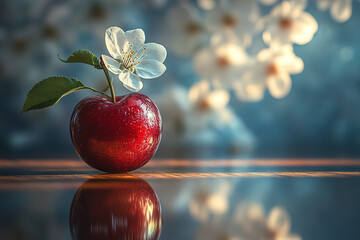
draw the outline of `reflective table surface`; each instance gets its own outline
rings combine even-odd
[[[264,159],[242,160],[161,160],[153,159],[144,167],[128,174],[103,174],[90,168],[80,160],[0,160],[0,239],[173,239],[215,239],[219,240],[234,239],[264,240],[331,239],[358,239],[360,235],[360,160],[354,159]]]

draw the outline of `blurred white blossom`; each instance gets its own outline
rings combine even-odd
[[[165,94],[155,100],[163,116],[163,144],[169,147],[175,147],[180,148],[186,143],[193,148],[198,150],[204,147],[219,147],[224,149],[233,155],[238,155],[248,153],[253,149],[254,143],[254,137],[241,120],[233,111],[230,107],[227,106],[230,96],[226,90],[213,88],[208,81],[202,80],[191,87],[189,91],[178,85],[168,88]]]
[[[209,81],[204,80],[195,84],[190,88],[189,93],[189,99],[192,104],[191,113],[186,117],[187,123],[189,129],[188,133],[192,135],[193,133],[198,131],[202,129],[207,126],[211,125],[215,121],[219,124],[223,124],[223,122],[219,121],[217,114],[219,112],[226,107],[229,101],[230,97],[229,93],[225,90],[219,89],[212,90]]]
[[[216,8],[217,2],[220,0],[197,0],[197,5],[198,3],[199,7],[205,10],[210,10],[214,8],[215,6]]]
[[[205,18],[206,26],[212,33],[225,35],[228,39],[236,39],[240,44],[244,46],[248,46],[251,44],[252,36],[260,16],[260,13],[256,1],[245,0],[247,1],[233,1],[223,2],[217,7],[207,12]]]
[[[86,5],[81,1],[71,1],[73,11],[71,19],[74,22],[72,23],[82,27],[78,27],[79,34],[89,35],[91,36],[91,40],[95,40],[98,44],[98,46],[103,46],[104,34],[104,30],[110,26],[119,25],[119,24],[128,26],[130,21],[135,25],[129,25],[138,27],[142,25],[137,20],[141,19],[134,17],[136,14],[135,8],[131,8],[130,0],[100,0],[102,1],[94,0],[89,0]]]
[[[337,21],[338,22],[344,22],[348,20],[351,17],[352,13],[352,0],[317,0],[317,5],[320,10],[325,10],[330,9],[330,13],[333,19]]]
[[[240,80],[242,71],[242,66],[246,63],[247,57],[246,53],[242,47],[234,43],[226,43],[201,49],[194,57],[194,66],[195,70],[201,78],[209,79],[210,81],[215,82],[222,87],[226,88],[231,86],[232,82],[236,80]]]
[[[0,72],[5,78],[12,77],[14,81],[26,82],[30,85],[38,81],[47,73],[51,74],[54,69],[54,62],[58,61],[56,58],[56,53],[53,52],[53,45],[44,44],[35,33],[38,32],[38,28],[34,25],[30,25],[16,31],[9,33],[8,36],[0,47],[2,54],[7,57],[0,59]],[[45,58],[47,61],[39,61]],[[18,70],[21,65],[22,71]]]
[[[268,16],[263,18],[265,31],[263,33],[263,40],[268,44],[274,43],[279,44],[289,44],[293,43],[300,44],[305,44],[311,41],[318,28],[316,20],[308,13],[304,11],[306,4],[306,0],[294,0],[290,1],[284,1],[278,5],[274,7]]]
[[[190,88],[189,93],[189,98],[198,112],[204,112],[214,110],[220,110],[224,108],[225,108],[229,101],[230,97],[228,92],[224,90],[221,89],[211,90],[210,83],[205,80],[204,80],[195,84]]]
[[[266,87],[268,88],[271,95],[276,98],[283,98],[288,94],[291,88],[291,81],[290,74],[297,74],[303,71],[303,67],[304,67],[302,59],[295,55],[291,46],[279,47],[274,44],[271,48],[262,50],[247,71],[243,74],[243,81],[239,81],[234,84],[234,89],[238,97],[243,100],[252,101],[256,101],[262,99]]]
[[[191,87],[189,91],[189,99],[192,104],[191,110],[185,118],[187,129],[186,135],[185,136],[187,141],[191,142],[195,145],[203,144],[206,143],[215,147],[220,144],[226,145],[227,154],[234,155],[242,155],[251,152],[254,146],[254,137],[250,131],[245,126],[241,120],[241,118],[237,116],[229,106],[227,106],[230,99],[230,95],[227,90],[221,89],[213,88],[208,81],[202,80]],[[226,137],[221,138],[221,134]]]
[[[216,124],[221,125],[223,124],[222,120],[218,118],[218,114],[215,112],[219,112],[226,108],[230,98],[229,92],[220,89],[216,90],[211,89],[210,83],[204,80],[193,85],[188,92],[184,87],[174,86],[167,90],[165,94],[158,100],[160,110],[162,110],[165,119],[164,124],[164,132],[167,134],[172,134],[180,138],[182,137],[191,138],[203,130],[207,128],[212,124],[216,122]]]
[[[172,51],[181,56],[191,56],[203,43],[205,35],[204,36],[205,31],[203,19],[202,19],[198,9],[190,4],[184,3],[176,6],[169,10],[166,16],[165,23],[166,28],[164,30],[166,35],[164,35],[164,40],[166,41],[166,45],[169,46]]]

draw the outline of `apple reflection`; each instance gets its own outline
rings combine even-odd
[[[71,233],[74,239],[151,239],[158,239],[161,231],[161,206],[156,194],[150,185],[144,180],[133,175],[116,175],[116,178],[107,179],[103,176],[110,176],[108,175],[99,175],[94,179],[88,180],[80,186],[73,200],[70,213],[70,227]]]

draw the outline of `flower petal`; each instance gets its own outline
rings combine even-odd
[[[276,240],[302,240],[302,238],[298,235],[291,234],[287,234],[284,236],[277,236]]]
[[[269,78],[267,82],[268,87],[271,95],[275,98],[282,98],[286,96],[289,92],[291,88],[291,79],[289,75],[285,73],[281,73],[283,74],[276,75]]]
[[[123,83],[124,87],[131,91],[138,91],[142,89],[143,85],[140,78],[134,74],[130,73],[131,72],[127,70],[120,72],[119,77],[120,81]]]
[[[107,49],[110,54],[113,58],[117,59],[121,57],[121,53],[120,50],[123,46],[125,42],[125,34],[123,30],[121,28],[117,27],[111,27],[107,29],[105,35],[105,41]]]
[[[290,37],[292,41],[298,44],[302,45],[307,43],[311,41],[315,33],[318,29],[318,25],[316,21],[313,16],[308,13],[303,12],[294,22],[294,25],[291,31]]]
[[[119,74],[119,80],[124,83],[125,80],[123,80],[129,77],[128,75],[131,73],[127,70],[123,70],[125,71],[121,71]]]
[[[332,16],[336,21],[340,22],[344,22],[348,20],[351,17],[352,13],[352,4],[351,0],[343,0],[341,1],[335,1],[332,6],[330,11]]]
[[[104,63],[106,68],[110,71],[115,74],[119,74],[121,72],[120,67],[120,63],[114,59],[110,57],[105,55],[101,55],[101,57]]]
[[[166,68],[164,64],[155,60],[151,59],[144,59],[146,60],[142,60],[135,68],[136,68],[136,74],[141,77],[146,79],[150,79],[155,78],[160,76],[165,72]]]
[[[210,85],[208,81],[204,80],[203,80],[199,82],[198,82],[191,86],[191,87],[188,94],[189,98],[190,101],[194,103],[205,97],[210,91]]]
[[[242,225],[246,224],[245,225],[253,228],[255,226],[254,223],[261,222],[265,220],[264,211],[262,206],[256,203],[246,202],[244,202],[237,205],[235,212],[234,217],[235,222],[239,223]]]
[[[297,74],[302,72],[304,68],[304,64],[301,58],[297,57],[293,54],[288,54],[288,55],[281,57],[278,58],[276,62],[276,63],[280,65],[282,69],[283,69],[289,73],[292,74]]]
[[[197,52],[194,57],[194,68],[195,70],[199,75],[200,76],[204,78],[218,77],[222,77],[223,76],[219,76],[219,68],[216,63],[217,57],[215,53],[216,48],[214,48],[208,47],[210,48],[205,48],[198,51]]]
[[[147,55],[147,59],[152,59],[158,61],[162,63],[165,61],[167,54],[165,47],[159,44],[153,43],[146,43],[145,45],[144,43],[145,53]]]
[[[272,231],[270,232],[274,232],[281,236],[285,236],[289,233],[290,227],[290,220],[287,213],[286,212],[283,208],[279,207],[274,207],[271,211],[268,218],[267,222],[268,228]]]
[[[264,96],[264,86],[261,84],[253,84],[247,83],[237,82],[235,83],[234,84],[234,90],[236,95],[239,99],[244,101],[253,102],[261,100]]]
[[[307,2],[307,0],[293,0],[291,3],[291,15],[293,18],[298,16],[304,12],[302,11],[306,8]]]
[[[228,103],[230,99],[230,95],[229,94],[226,90],[220,89],[216,90],[215,90],[207,95],[205,99],[206,103],[208,104],[211,109],[221,109],[225,108]]]
[[[125,32],[126,38],[129,43],[133,45],[132,47],[135,51],[140,49],[144,43],[145,41],[145,34],[143,30],[141,29],[133,29],[135,30],[130,30]]]
[[[317,7],[321,10],[325,10],[329,8],[330,2],[329,0],[319,0],[315,1],[317,2]]]

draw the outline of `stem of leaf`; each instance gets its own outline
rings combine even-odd
[[[58,100],[58,101],[63,97],[72,93],[76,91],[85,89],[92,90],[94,92],[95,92],[99,93],[108,98],[111,99],[111,97],[105,93],[101,91],[95,89],[91,87],[85,86],[80,86],[82,87],[74,88],[72,89],[61,96]]]
[[[116,96],[114,90],[113,84],[112,83],[111,78],[107,69],[103,61],[103,60],[101,56],[101,64],[103,68],[103,70],[106,76],[110,90],[111,94],[111,98],[114,104],[115,102],[116,104]]]
[[[97,90],[91,87],[84,86],[82,89],[88,89],[101,94],[106,97],[110,99],[112,98],[109,96],[109,95],[102,91]]]

